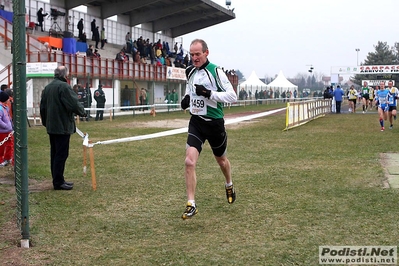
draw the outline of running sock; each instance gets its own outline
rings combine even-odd
[[[230,183],[226,183],[225,186],[226,187],[228,187],[234,184],[231,182]]]
[[[188,201],[191,205],[191,206],[195,207],[196,205],[195,204],[195,200],[188,200]]]
[[[380,122],[381,127],[385,126],[384,125],[384,120],[382,119],[379,120]]]

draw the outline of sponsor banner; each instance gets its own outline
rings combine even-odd
[[[345,66],[331,67],[331,73],[334,74],[342,74],[340,75],[349,74],[388,74],[399,73],[399,65],[369,65],[367,66]]]
[[[395,86],[395,80],[362,80],[361,83],[362,87],[365,81],[366,82],[368,83],[368,86],[379,86],[381,82],[384,82],[385,86],[388,86],[388,82],[391,81],[393,82],[393,86]]]
[[[26,66],[26,76],[29,77],[54,77],[54,70],[58,67],[58,63],[56,62],[41,62],[37,63],[27,63]]]
[[[319,264],[323,264],[358,265],[376,265],[397,264],[397,246],[319,246]]]
[[[185,69],[185,68],[167,67],[167,79],[173,79],[182,80],[186,80]]]

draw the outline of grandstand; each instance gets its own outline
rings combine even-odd
[[[132,92],[133,97],[138,103],[138,93],[141,88],[148,90],[149,104],[162,103],[168,90],[177,90],[180,99],[185,90],[185,81],[181,79],[169,78],[167,74],[168,67],[152,65],[148,59],[145,63],[135,63],[131,60],[121,64],[115,60],[115,56],[125,44],[125,36],[127,32],[131,32],[133,40],[142,37],[154,43],[159,39],[168,43],[171,47],[176,43],[182,46],[183,40],[181,35],[218,24],[235,18],[235,14],[230,10],[220,6],[209,0],[179,0],[143,1],[134,0],[122,1],[120,5],[116,5],[109,1],[55,1],[45,2],[33,0],[26,5],[26,59],[28,64],[33,63],[43,64],[49,62],[55,62],[64,64],[69,68],[71,84],[84,84],[89,83],[93,92],[99,84],[103,84],[109,106],[121,106],[121,88],[127,86]],[[0,73],[0,83],[12,86],[13,81],[11,45],[13,37],[12,26],[13,9],[11,1],[6,3],[0,17],[0,38],[4,45],[0,47],[0,62],[9,62]],[[77,23],[82,17],[84,21],[84,31],[87,35],[89,44],[95,44],[91,39],[90,23],[95,19],[100,28],[105,27],[107,43],[104,50],[99,49],[101,59],[87,57],[85,51],[75,51],[67,46],[66,39],[73,39],[77,41],[78,34]],[[28,72],[27,79],[31,90],[27,90],[28,116],[38,112],[38,104],[41,92],[45,85],[49,83],[50,77],[37,75],[30,77]],[[57,10],[59,17],[47,16],[44,22],[44,32],[39,31],[36,25],[37,17],[36,12],[42,7],[48,14],[50,10]],[[231,75],[230,79],[234,87],[238,85],[237,76]],[[46,41],[52,49],[48,49],[45,45]],[[80,10],[84,6],[84,12]]]

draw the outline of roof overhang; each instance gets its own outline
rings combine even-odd
[[[152,32],[157,32],[161,31],[173,38],[202,29],[221,23],[234,19],[235,15],[232,10],[223,7],[209,0],[117,0],[98,0],[94,1],[80,0],[69,0],[64,2],[66,3],[66,9],[71,9],[78,6],[83,5],[90,7],[96,7],[100,8],[99,18],[104,19],[117,15],[122,15],[129,16],[129,26],[131,27],[142,24],[147,24],[152,26]]]

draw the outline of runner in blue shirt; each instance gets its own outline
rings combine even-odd
[[[379,120],[381,127],[381,131],[383,131],[385,130],[384,125],[384,120],[386,121],[388,117],[388,112],[389,108],[388,103],[388,98],[389,90],[385,88],[385,82],[381,81],[383,82],[380,82],[380,91],[379,89],[376,96],[377,104],[378,108]]]

